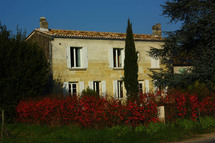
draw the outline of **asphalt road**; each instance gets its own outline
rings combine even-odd
[[[212,133],[208,134],[198,135],[198,136],[191,139],[189,139],[184,141],[178,142],[174,142],[177,143],[215,143],[215,133]]]

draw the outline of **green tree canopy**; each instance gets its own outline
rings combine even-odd
[[[170,22],[181,22],[182,24],[180,29],[172,32],[168,32],[163,49],[159,49],[151,48],[150,55],[154,57],[158,57],[162,59],[162,64],[166,65],[167,69],[159,73],[153,72],[152,78],[157,80],[157,85],[169,86],[170,87],[181,87],[183,88],[190,84],[194,81],[198,80],[203,83],[205,83],[211,90],[214,86],[215,78],[214,72],[215,73],[215,23],[215,1],[211,0],[167,0],[163,6],[163,14],[170,18]],[[177,75],[173,73],[173,66],[179,64],[186,66],[189,65],[193,66],[192,72],[189,73],[185,72]]]
[[[129,98],[135,98],[137,96],[138,90],[138,72],[137,57],[137,53],[135,47],[134,41],[132,27],[132,23],[131,25],[130,20],[128,20],[127,32],[125,44],[125,52],[124,69],[124,77],[125,87]]]
[[[24,41],[25,37],[20,29],[18,30],[16,35],[12,35],[10,31],[8,31],[5,25],[0,25],[0,82],[0,108],[6,109],[6,110],[10,107],[14,107],[19,100],[23,98],[30,97],[34,97],[40,95],[44,92],[45,85],[47,84],[49,72],[49,65],[45,56],[43,49],[39,48],[37,45],[29,43]]]

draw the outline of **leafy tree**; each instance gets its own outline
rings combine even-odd
[[[134,41],[132,27],[132,23],[131,25],[130,20],[128,20],[127,32],[125,44],[125,52],[124,69],[124,76],[125,88],[126,88],[129,99],[133,98],[133,99],[137,96],[138,90],[138,80],[137,82],[138,76],[138,72],[137,57],[137,53],[135,47]]]
[[[45,85],[47,84],[49,72],[49,65],[46,58],[43,50],[36,45],[24,41],[25,37],[20,29],[18,30],[16,35],[13,36],[10,31],[8,31],[5,25],[0,25],[0,69],[1,67],[0,74],[0,108],[5,109],[9,116],[9,118],[14,116],[14,108],[18,102],[23,98],[34,97],[43,94]]]
[[[153,79],[156,79],[156,83],[159,87],[160,85],[172,87],[179,87],[183,88],[193,83],[193,81],[198,81],[202,83],[205,83],[210,90],[214,89],[215,77],[215,39],[215,1],[211,0],[167,0],[163,6],[163,14],[170,18],[170,22],[181,22],[182,24],[180,29],[172,32],[168,32],[163,48],[164,49],[158,49],[152,48],[149,52],[151,56],[161,58],[164,65],[166,65],[167,69],[159,73],[155,72],[151,75]],[[184,72],[180,74],[173,74],[173,64],[190,65],[194,68],[189,72]]]

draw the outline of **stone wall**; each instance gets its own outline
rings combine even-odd
[[[86,89],[90,81],[106,81],[106,85],[107,95],[113,95],[113,80],[121,80],[121,77],[124,76],[124,69],[116,69],[110,68],[109,57],[110,59],[109,52],[109,48],[125,48],[125,41],[121,40],[106,40],[86,39],[82,39],[60,38],[55,38],[52,42],[52,62],[53,76],[55,80],[60,77],[62,82],[74,82],[83,81]],[[148,68],[152,67],[151,66],[151,58],[147,53],[150,49],[150,47],[161,48],[161,44],[164,42],[148,41],[135,41],[136,50],[139,52],[139,59],[138,63],[139,69],[138,76],[138,80],[145,81],[143,80],[147,79],[151,81],[149,75],[148,77],[149,72]],[[88,69],[75,69],[75,70],[67,68],[67,61],[66,48],[69,47],[87,47],[88,55]],[[152,90],[152,84],[150,81],[150,87]]]

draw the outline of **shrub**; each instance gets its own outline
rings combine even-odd
[[[120,104],[118,100],[113,99],[109,101],[101,98],[97,98],[93,96],[84,96],[80,98],[76,97],[71,98],[71,97],[65,98],[67,99],[62,98],[58,98],[52,99],[47,97],[40,100],[36,100],[22,101],[18,104],[17,109],[18,121],[22,122],[35,123],[40,123],[51,124],[55,123],[62,124],[77,124],[83,127],[99,127],[97,128],[105,127],[109,127],[117,125],[137,126],[141,124],[147,124],[150,122],[158,122],[157,113],[157,106],[154,102],[148,101],[142,104],[142,106],[138,106],[137,103],[130,102],[125,105]]]
[[[90,87],[86,87],[88,88],[82,91],[82,96],[91,96],[99,98],[99,94],[94,90],[89,88]]]

